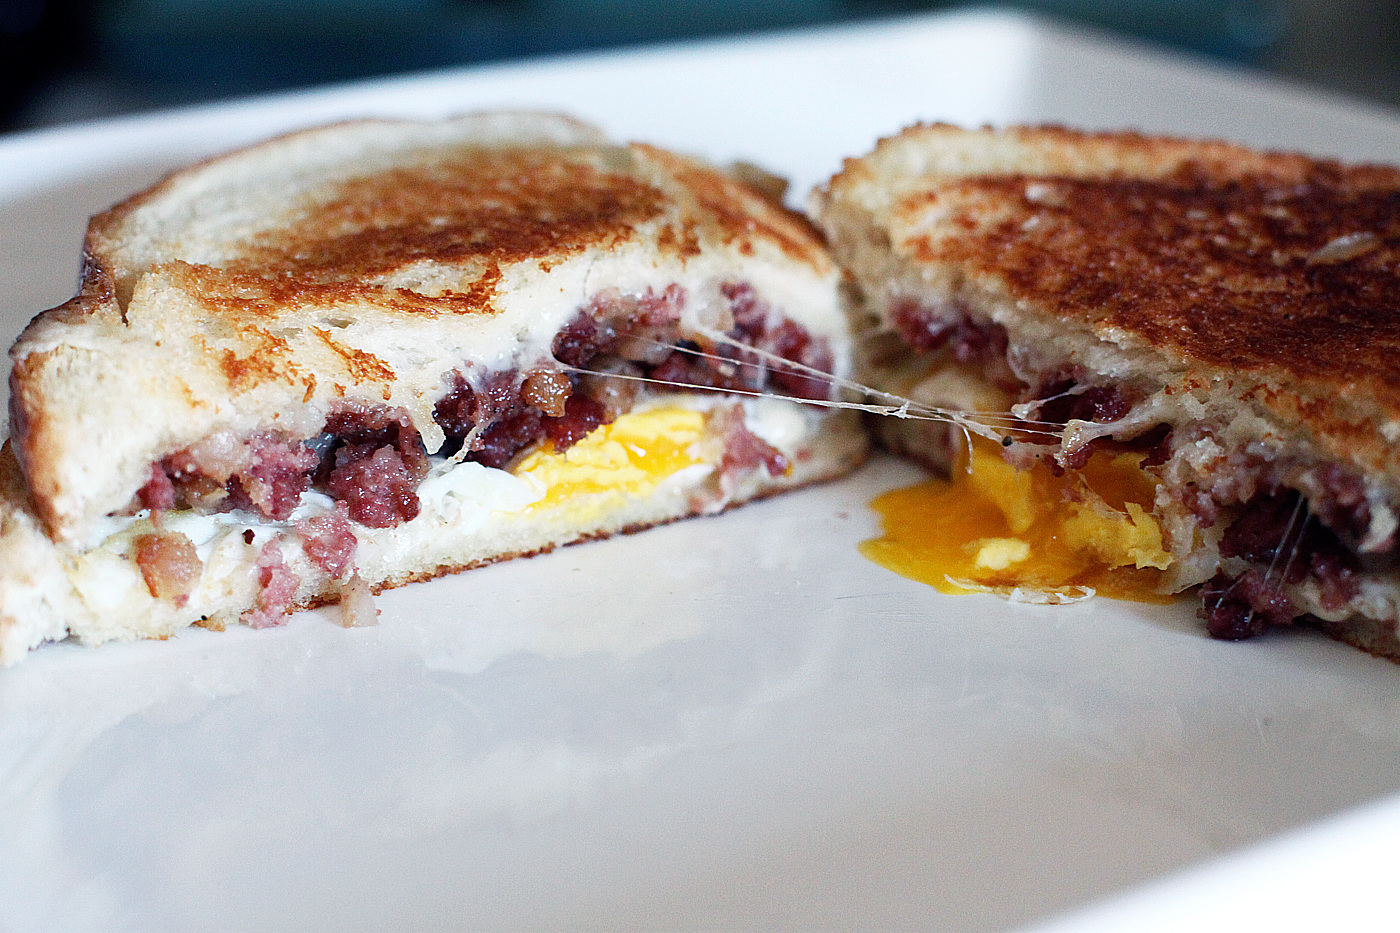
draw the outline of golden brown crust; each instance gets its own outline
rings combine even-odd
[[[643,144],[633,144],[634,149],[644,154],[649,161],[662,165],[682,184],[700,209],[700,214],[708,218],[720,242],[736,246],[744,255],[752,255],[758,241],[774,242],[790,258],[821,272],[829,267],[829,261],[819,233],[807,218],[787,209],[772,196],[733,177],[661,149]]]
[[[38,353],[14,362],[9,379],[9,436],[6,443],[12,447],[16,464],[29,481],[27,493],[36,513],[45,524],[52,526],[58,521],[53,509],[57,483],[53,472],[43,466],[49,459],[49,451],[54,445],[51,440],[52,424],[43,405],[32,400],[38,389],[37,380],[28,378],[29,372],[42,370],[50,353]]]
[[[752,256],[758,242],[774,244],[790,258],[822,272],[830,267],[818,233],[803,216],[711,166],[642,143],[625,146],[461,146],[316,189],[286,209],[287,218],[250,235],[216,264],[184,263],[180,274],[213,313],[273,317],[290,305],[368,300],[388,309],[411,313],[489,313],[502,268],[533,261],[543,270],[585,250],[606,250],[635,236],[640,225],[662,221],[654,243],[659,251],[686,258],[699,254],[702,235]],[[94,218],[88,235],[93,274],[116,277],[124,304],[134,270],[112,268],[103,245],[131,236],[126,226],[136,211],[156,203],[183,176],[197,173],[212,161],[196,165]],[[461,290],[407,289],[384,284],[396,274],[426,262],[479,270],[477,278]],[[659,166],[669,193],[646,179]],[[691,204],[677,213],[676,194]]]
[[[213,313],[223,310],[272,316],[289,305],[367,300],[406,313],[478,313],[494,311],[491,300],[501,265],[534,260],[557,261],[590,249],[605,249],[630,236],[636,227],[661,215],[667,209],[663,194],[654,187],[626,175],[601,170],[569,150],[476,150],[344,181],[288,225],[256,235],[220,268],[198,267],[199,295]],[[436,294],[384,288],[383,279],[416,263],[448,263],[482,270],[470,288]]]
[[[952,182],[908,205],[910,210],[927,210],[934,201],[954,205],[943,217],[960,235],[922,238],[910,244],[919,262],[954,263],[1005,282],[1013,299],[1032,301],[1045,313],[1093,327],[1098,333],[1117,332],[1195,363],[1366,395],[1390,412],[1400,413],[1400,248],[1400,171],[1392,173],[1390,189],[1374,190],[1332,166],[1321,166],[1301,182],[1285,185],[1270,177],[1248,176],[1225,184],[1189,171],[1161,180],[995,176]],[[1303,417],[1326,417],[1325,410],[1303,411]]]
[[[1090,131],[1057,125],[1016,126],[970,130],[945,123],[918,123],[878,142],[872,154],[844,159],[843,168],[828,184],[832,190],[871,184],[903,190],[920,185],[919,179],[1014,172],[1079,177],[1160,177],[1178,173],[1189,163],[1203,174],[1223,181],[1251,174],[1267,174],[1281,181],[1303,178],[1316,164],[1339,164],[1297,153],[1263,151],[1220,140],[1154,135],[1128,130]],[[1382,174],[1392,170],[1379,166]]]

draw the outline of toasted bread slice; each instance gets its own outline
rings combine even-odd
[[[614,145],[580,122],[548,114],[487,113],[438,122],[360,121],[296,133],[193,166],[92,220],[80,295],[33,321],[11,350],[11,459],[5,458],[7,529],[51,542],[73,592],[46,597],[55,608],[45,622],[9,581],[0,605],[5,657],[67,630],[87,640],[169,634],[183,625],[275,622],[286,608],[335,600],[352,579],[377,588],[711,510],[850,470],[863,454],[858,424],[776,395],[826,397],[831,391],[819,373],[848,370],[849,339],[838,296],[839,273],[811,225],[756,188],[701,162],[645,145]]]
[[[1173,559],[1159,586],[1171,592],[1206,583],[1205,613],[1213,634],[1238,638],[1302,616],[1381,654],[1396,655],[1395,623],[1400,614],[1395,528],[1400,499],[1400,231],[1400,170],[1253,150],[1226,143],[1047,127],[971,130],[921,124],[880,142],[872,154],[853,160],[814,197],[816,214],[859,290],[864,379],[933,406],[1015,415],[1018,425],[1002,420],[1006,457],[1014,462],[1053,461],[1055,470],[1078,470],[1096,448],[1138,449],[1157,490],[1153,512]],[[881,429],[890,446],[946,466],[956,441],[946,426],[890,422]]]

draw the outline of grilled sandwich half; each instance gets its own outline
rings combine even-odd
[[[812,227],[763,191],[711,166],[643,144],[616,145],[572,118],[536,113],[484,113],[439,122],[359,121],[296,133],[196,165],[94,218],[88,230],[80,295],[32,321],[12,349],[10,438],[0,456],[0,658],[12,662],[40,642],[74,636],[86,642],[166,636],[187,625],[275,624],[291,609],[341,600],[361,608],[367,591],[706,512],[844,473],[862,459],[865,437],[851,417],[802,403],[832,395],[825,373],[847,375],[850,341],[838,294],[839,273]]]
[[[1090,544],[1104,561],[1150,570],[1153,589],[1166,594],[1200,586],[1203,616],[1212,634],[1232,640],[1303,620],[1375,653],[1400,659],[1400,570],[1396,535],[1400,496],[1400,171],[1202,141],[1043,127],[967,130],[945,125],[917,125],[881,142],[814,195],[814,211],[858,291],[859,377],[930,406],[977,412],[1003,461],[1055,475],[1067,507],[1092,514],[1081,530],[1116,512],[1138,548],[1117,553],[1101,534]],[[886,420],[879,429],[886,444],[945,469],[967,442],[963,430],[945,422]],[[1135,515],[1084,479],[1104,457],[1130,456],[1145,496]]]

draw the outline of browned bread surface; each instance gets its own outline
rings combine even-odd
[[[213,313],[275,314],[277,309],[298,302],[364,300],[407,313],[490,312],[501,267],[535,261],[549,265],[589,250],[606,250],[639,236],[639,228],[652,222],[664,226],[656,237],[656,249],[673,255],[695,255],[701,238],[737,245],[748,253],[758,241],[777,243],[790,257],[824,273],[830,261],[801,217],[714,168],[645,144],[532,146],[464,141],[414,154],[411,150],[401,164],[308,187],[288,203],[267,205],[250,228],[228,242],[181,244],[177,253],[160,242],[140,243],[148,235],[144,211],[168,211],[160,202],[178,198],[183,206],[188,175],[199,175],[203,165],[179,173],[93,219],[88,238],[89,277],[113,276],[120,301],[129,298],[134,280],[153,266],[168,261],[188,268],[182,270]],[[432,294],[432,289],[386,288],[386,278],[426,262],[471,267],[481,274],[469,289]],[[336,133],[336,128],[304,131],[223,158],[261,162],[280,155],[265,148],[285,149],[301,140]],[[185,249],[189,245],[210,251],[205,262],[192,261]],[[355,128],[374,128],[372,120]]]

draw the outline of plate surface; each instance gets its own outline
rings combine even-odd
[[[1358,823],[1400,834],[1400,668],[1305,633],[1227,645],[1204,638],[1190,606],[1152,607],[1098,600],[1065,608],[1009,606],[989,597],[946,597],[864,562],[855,546],[875,530],[867,501],[918,472],[883,457],[850,479],[736,511],[386,593],[379,627],[347,631],[310,612],[273,631],[190,632],[163,644],[45,647],[0,675],[0,930],[615,929],[711,930],[1005,929],[1058,919],[1056,930],[1131,929],[1174,917],[1226,916],[1232,905],[1298,903],[1289,871],[1325,851],[1334,865],[1370,863],[1382,843],[1347,834]],[[1400,152],[1400,121],[1392,115],[1006,15],[973,13],[414,77],[61,129],[0,140],[0,334],[8,343],[33,313],[72,295],[84,218],[189,159],[291,128],[347,117],[521,106],[569,110],[620,136],[772,167],[803,192],[882,136],[918,119],[964,123],[1036,121],[1207,134],[1363,159]]]

